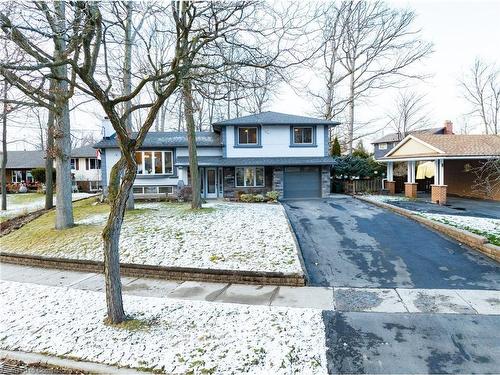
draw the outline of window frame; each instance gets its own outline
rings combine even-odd
[[[242,126],[234,126],[234,147],[237,148],[261,148],[262,146],[261,139],[262,141],[262,129],[260,125],[246,125]],[[240,130],[242,129],[256,129],[256,143],[241,143],[240,140]]]
[[[137,177],[148,176],[170,176],[174,175],[174,152],[171,150],[140,150],[135,152],[141,154],[141,165],[138,164],[137,173]],[[151,173],[145,173],[145,153],[151,153],[151,160],[152,166]],[[161,166],[162,172],[157,174],[155,170],[156,158],[156,154],[161,152]],[[167,172],[165,163],[167,158],[166,157],[166,153],[170,153],[170,172]],[[138,169],[140,165],[141,169]]]
[[[256,166],[250,167],[244,166],[246,167],[235,167],[234,174],[235,189],[236,188],[244,188],[242,187],[256,188],[265,187],[265,167],[263,166]],[[253,169],[253,185],[247,185],[246,183],[246,179],[245,177],[247,168],[248,169]],[[237,170],[242,168],[243,172],[243,185],[238,185],[237,176]],[[262,185],[257,185],[257,169],[262,169],[263,183]]]
[[[174,186],[170,185],[134,185],[133,188],[133,194],[145,194],[143,195],[150,194],[165,194],[170,195],[174,193]],[[155,189],[155,192],[151,193],[146,193],[145,190],[147,188],[151,189],[151,188]],[[167,188],[168,192],[166,193],[160,193],[160,188]]]
[[[296,125],[292,125],[291,127],[290,125],[290,147],[317,147],[317,126]],[[295,129],[311,129],[311,142],[309,143],[299,143],[295,142]],[[303,139],[303,134],[302,137]]]
[[[387,142],[383,142],[378,144],[378,149],[381,150],[387,150],[388,146],[388,143]],[[381,146],[384,145],[384,147]]]

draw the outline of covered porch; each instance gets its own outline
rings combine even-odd
[[[500,187],[493,184],[488,191],[482,189],[478,180],[478,171],[488,160],[500,160],[500,137],[496,135],[426,135],[409,135],[403,140],[383,158],[379,161],[387,164],[387,171],[386,178],[383,182],[383,187],[390,194],[396,194],[396,179],[394,175],[395,166],[406,165],[406,179],[403,190],[406,197],[411,198],[417,198],[419,182],[423,179],[432,179],[430,186],[430,198],[433,203],[446,204],[449,195],[461,197],[496,200],[500,200]],[[486,178],[495,180],[495,176],[487,176]]]

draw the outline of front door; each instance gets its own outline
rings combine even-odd
[[[217,198],[217,169],[215,168],[206,168],[206,197],[209,198]]]

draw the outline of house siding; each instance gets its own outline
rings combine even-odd
[[[327,148],[328,141],[325,137],[324,126],[322,125],[316,126],[316,146],[300,147],[291,147],[290,142],[290,125],[269,125],[260,127],[260,147],[242,147],[237,145],[237,140],[235,136],[235,126],[227,126],[226,133],[227,142],[226,151],[227,158],[240,157],[323,157],[325,154],[325,147]]]

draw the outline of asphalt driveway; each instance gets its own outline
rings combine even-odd
[[[347,196],[339,196],[334,198],[311,200],[291,200],[283,203],[300,244],[310,285],[380,288],[480,289],[500,290],[500,266],[492,260],[462,245],[407,218]]]

